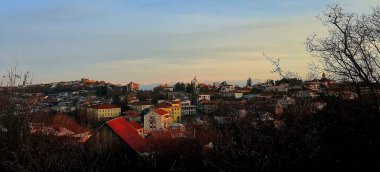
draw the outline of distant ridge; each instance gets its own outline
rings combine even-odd
[[[145,90],[150,90],[157,86],[161,84],[162,83],[151,83],[147,84],[140,84],[140,89]],[[245,86],[247,81],[245,80],[224,80],[228,83],[234,85]],[[207,81],[200,81],[200,83],[213,84],[214,82],[218,82],[220,83],[224,81],[211,81],[205,80]],[[252,79],[252,83],[255,84],[260,82],[260,80],[254,79]],[[166,84],[173,85],[178,82],[169,82]],[[186,82],[183,83],[190,83],[190,81]],[[177,81],[180,82],[182,81]]]

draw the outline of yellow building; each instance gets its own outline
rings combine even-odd
[[[87,112],[88,114],[89,119],[100,121],[112,119],[117,117],[120,116],[121,112],[121,108],[119,106],[115,105],[105,104],[101,104],[103,105],[95,105],[90,107]]]
[[[180,101],[172,101],[172,105],[171,118],[171,123],[176,123],[174,122],[180,123],[181,121],[181,110]]]
[[[181,109],[180,102],[178,101],[174,101],[171,103],[165,102],[159,103],[156,107],[156,109],[161,109],[167,111],[170,115],[170,124],[175,123],[177,122],[178,124],[181,120]]]

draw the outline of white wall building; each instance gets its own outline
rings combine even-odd
[[[156,109],[156,110],[149,113],[144,116],[144,129],[146,133],[148,133],[154,131],[165,130],[169,128],[170,120],[170,116],[169,112],[166,111],[161,109]]]
[[[222,86],[220,91],[223,92],[230,92],[235,91],[235,86],[233,85],[224,85]]]
[[[202,100],[206,100],[210,101],[210,97],[212,96],[205,94],[201,94],[199,95],[198,96],[198,101]]]

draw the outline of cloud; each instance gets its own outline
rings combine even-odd
[[[212,80],[245,80],[249,75],[259,79],[274,78],[278,77],[270,72],[272,68],[262,55],[263,51],[269,55],[280,59],[284,68],[305,75],[310,55],[306,52],[304,42],[310,33],[324,33],[324,28],[315,17],[331,0],[315,1],[284,1],[264,2],[258,1],[237,3],[228,1],[203,1],[199,3],[163,1],[159,4],[142,2],[122,1],[107,2],[103,1],[89,1],[53,3],[49,5],[39,5],[28,4],[24,9],[0,11],[0,66],[13,60],[26,63],[40,75],[41,80],[76,79],[80,76],[85,76],[119,82],[133,80],[146,83],[157,82],[162,80],[173,81],[191,78],[195,75]],[[368,2],[375,3],[380,1],[341,0],[343,7],[357,10],[370,9]]]

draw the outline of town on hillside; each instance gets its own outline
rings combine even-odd
[[[140,157],[148,156],[154,152],[167,141],[173,139],[188,139],[192,143],[201,145],[208,153],[223,149],[222,135],[224,127],[249,125],[253,130],[265,126],[275,130],[283,130],[287,128],[288,122],[284,114],[297,110],[310,115],[323,111],[327,104],[327,97],[350,101],[358,99],[358,94],[352,91],[352,84],[336,82],[328,78],[324,74],[318,79],[305,81],[295,78],[276,80],[268,80],[263,83],[253,83],[250,77],[245,86],[231,85],[226,82],[207,84],[199,82],[197,76],[187,83],[179,82],[173,85],[163,84],[157,86],[151,90],[141,90],[138,83],[132,82],[125,85],[117,85],[110,83],[83,78],[77,81],[63,82],[12,87],[14,92],[20,92],[17,96],[20,102],[25,102],[27,106],[26,111],[31,114],[30,133],[72,141],[82,145],[96,152],[116,152],[124,150]],[[211,164],[212,168],[230,168],[227,162],[215,162],[206,158],[204,161]],[[168,164],[175,166],[182,159],[174,159]],[[364,85],[360,88],[364,94],[369,91]],[[1,132],[7,132],[7,128],[1,127]],[[11,88],[2,87],[1,92]],[[232,139],[232,144],[237,144]]]
[[[261,1],[257,0],[243,1],[219,0],[185,1],[151,0],[127,1],[96,1],[2,0],[0,7],[0,172],[69,172],[73,171],[96,172],[136,171],[233,172],[312,171],[380,171],[380,0],[334,0],[337,4],[326,4],[332,1],[311,1],[293,0]]]

